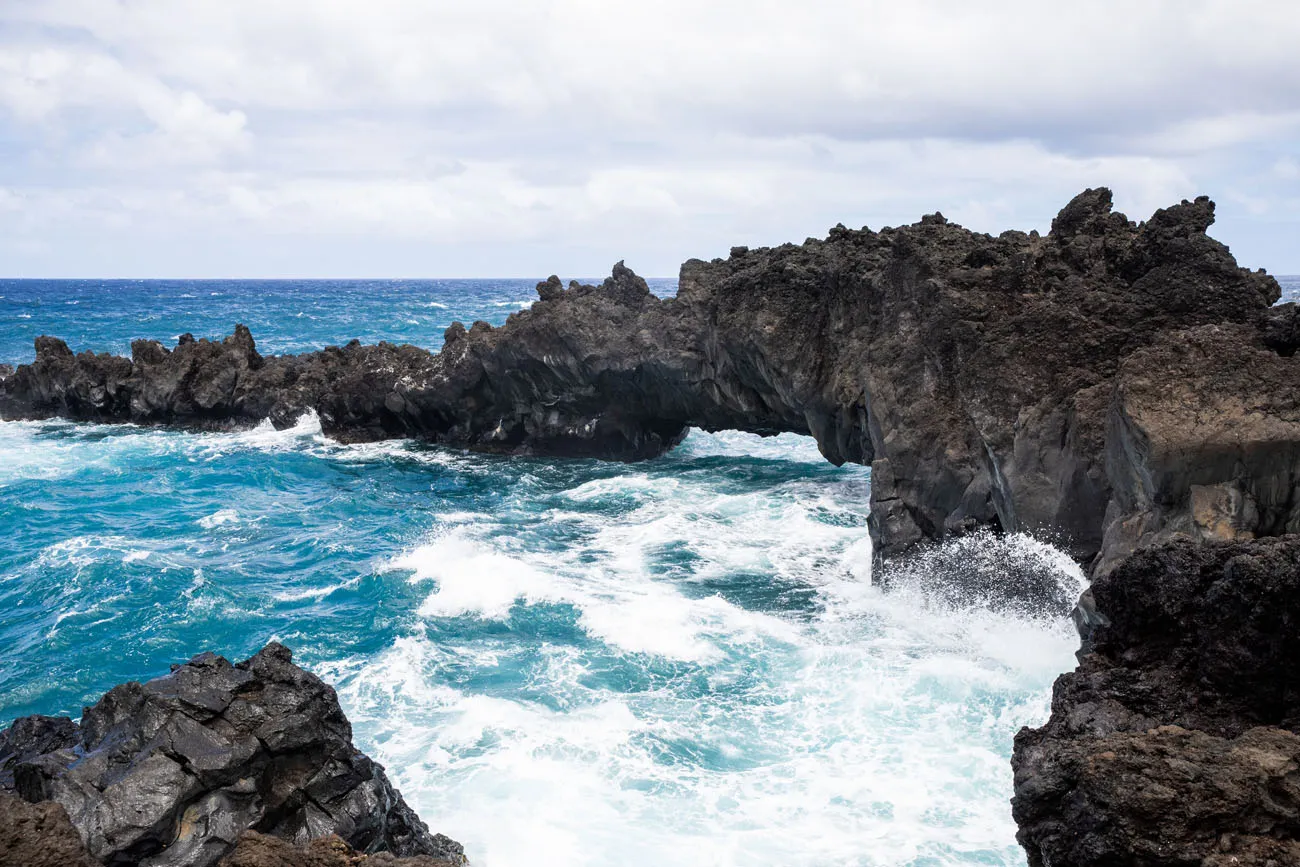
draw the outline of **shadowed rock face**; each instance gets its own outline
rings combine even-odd
[[[334,833],[358,851],[435,856],[456,864],[465,863],[461,846],[441,835],[433,836],[390,784],[382,768],[351,746],[351,728],[330,687],[292,663],[288,649],[273,643],[238,666],[208,652],[146,684],[128,683],[113,688],[95,706],[86,708],[79,725],[65,718],[26,717],[0,734],[0,799],[9,791],[33,804],[55,803],[69,817],[90,855],[107,865],[202,867],[218,864],[248,828],[298,844]]]
[[[1015,737],[1013,813],[1032,867],[1079,867],[1217,865],[1287,865],[1300,863],[1300,593],[1300,536],[1227,543],[1186,539],[1143,550],[1097,580],[1091,588],[1097,611],[1107,620],[1090,634],[1092,652],[1082,656],[1078,669],[1057,679],[1049,723],[1037,730],[1024,729]]]
[[[1223,427],[1196,448],[1219,457],[1184,475],[1150,463],[1177,465],[1183,423],[1152,403],[1182,369],[1175,355],[1187,332],[1225,356],[1263,358],[1285,379],[1298,341],[1295,317],[1267,310],[1280,294],[1273,278],[1239,268],[1225,246],[1206,236],[1214,205],[1205,197],[1160,211],[1141,226],[1112,211],[1108,189],[1079,194],[1054,220],[1050,234],[979,235],[932,215],[911,226],[874,232],[834,228],[826,239],[760,250],[734,248],[729,259],[683,264],[677,298],[660,300],[621,262],[601,286],[538,284],[539,301],[499,328],[453,324],[438,355],[408,346],[354,344],[299,356],[261,357],[244,327],[220,343],[183,338],[175,349],[139,340],[130,359],[71,352],[61,341],[40,337],[35,361],[0,379],[0,415],[7,418],[65,417],[216,428],[254,424],[267,416],[280,426],[314,408],[327,434],[348,441],[404,436],[484,450],[631,460],[656,456],[678,443],[689,427],[811,434],[829,461],[872,464],[871,530],[879,556],[983,527],[1054,534],[1085,562],[1102,552],[1105,569],[1134,548],[1194,524],[1210,537],[1274,532],[1297,520],[1288,481],[1275,477],[1292,436],[1290,409],[1272,405],[1271,382],[1238,382],[1267,432],[1239,449]],[[1184,388],[1221,396],[1231,371]]]

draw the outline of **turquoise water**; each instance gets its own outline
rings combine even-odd
[[[336,684],[361,748],[385,764],[405,795],[431,826],[460,840],[478,865],[928,865],[1023,864],[1009,813],[1011,737],[1019,727],[1046,719],[1051,681],[1072,664],[1076,640],[1068,623],[978,604],[952,608],[913,586],[885,594],[871,584],[866,526],[870,471],[829,466],[807,438],[693,433],[674,454],[638,465],[484,456],[402,442],[347,446],[330,442],[309,415],[291,430],[212,434],[51,422],[0,422],[0,522],[8,535],[0,565],[0,720],[34,712],[74,714],[118,681],[150,677],[205,649],[242,659],[273,637],[293,647],[297,661]],[[263,352],[301,350],[356,337],[436,344],[452,318],[499,321],[530,302],[533,281],[153,282],[0,282],[0,362],[28,361],[38,332],[66,336],[74,348],[124,351],[132,337],[227,334],[236,320],[250,324]],[[1061,580],[1075,587],[1080,575],[1052,549],[1025,538],[1000,543],[1060,568]]]

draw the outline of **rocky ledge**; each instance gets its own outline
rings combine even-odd
[[[1293,536],[1238,542],[1174,541],[1139,552],[1096,581],[1091,589],[1095,610],[1078,669],[1057,679],[1049,723],[1037,730],[1023,729],[1015,740],[1013,811],[1031,867],[1229,867],[1282,867],[1300,862],[1300,538]]]
[[[542,282],[533,308],[514,314],[503,327],[451,325],[439,354],[408,346],[349,344],[299,356],[262,356],[244,327],[223,340],[135,341],[130,358],[72,352],[60,339],[38,338],[34,362],[0,376],[0,418],[50,417],[218,428],[252,425],[267,417],[281,427],[314,409],[326,434],[346,441],[406,436],[482,450],[622,459],[652,458],[677,444],[690,427],[812,434],[829,461],[872,464],[871,531],[880,557],[980,528],[1048,534],[1103,573],[1133,550],[1180,534],[1219,539],[1300,530],[1300,500],[1294,498],[1300,419],[1294,352],[1300,340],[1294,304],[1272,309],[1280,290],[1271,276],[1239,268],[1227,248],[1207,235],[1215,207],[1205,198],[1173,205],[1139,224],[1112,210],[1109,190],[1085,190],[1058,214],[1049,233],[976,234],[933,214],[910,226],[875,231],[834,228],[826,239],[762,249],[733,248],[729,258],[684,263],[676,298],[659,299],[621,262],[601,286]]]
[[[131,682],[113,688],[76,722],[65,717],[25,716],[0,734],[0,850],[0,863],[138,865],[145,867],[208,867],[212,865],[396,865],[448,867],[467,863],[459,843],[432,833],[403,800],[380,767],[352,746],[351,729],[332,688],[292,663],[289,650],[274,642],[239,665],[208,652],[145,684]]]

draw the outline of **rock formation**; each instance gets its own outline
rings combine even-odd
[[[1142,550],[1096,581],[1091,593],[1102,624],[1095,627],[1078,669],[1057,679],[1049,722],[1038,730],[1023,729],[1015,740],[1013,811],[1031,867],[1172,867],[1186,865],[1261,867],[1300,864],[1300,585],[1300,536],[1233,542],[1184,539]]]
[[[315,839],[305,844],[293,845],[278,838],[248,830],[241,837],[234,851],[222,861],[219,867],[459,867],[463,860],[422,855],[407,857],[400,857],[385,853],[370,855],[357,852],[338,836],[334,835]]]
[[[660,300],[621,262],[601,286],[538,284],[539,301],[500,327],[451,325],[438,355],[410,346],[352,344],[298,356],[262,357],[245,327],[219,343],[185,336],[175,348],[137,340],[130,359],[72,351],[56,338],[38,338],[35,362],[0,378],[0,416],[178,424],[203,428],[248,426],[268,417],[282,427],[314,408],[327,434],[346,441],[408,436],[475,449],[625,459],[654,457],[678,443],[690,427],[811,434],[829,460],[873,465],[871,530],[880,556],[982,527],[1051,534],[1085,563],[1101,552],[1103,570],[1140,545],[1189,531],[1211,538],[1273,533],[1300,523],[1289,472],[1278,473],[1298,439],[1290,385],[1298,331],[1294,311],[1269,310],[1280,291],[1272,277],[1238,268],[1226,247],[1206,235],[1214,207],[1205,197],[1160,211],[1140,226],[1112,210],[1109,190],[1087,190],[1062,209],[1047,236],[1011,231],[996,237],[969,232],[934,213],[911,226],[877,232],[836,227],[826,239],[767,249],[734,248],[729,259],[683,264],[677,298]],[[1188,417],[1206,400],[1236,402],[1221,425]],[[1172,471],[1188,448],[1198,449],[1194,472]]]
[[[34,823],[50,830],[51,839],[67,840],[63,823],[70,819],[90,855],[102,864],[156,867],[216,865],[250,829],[300,845],[332,833],[361,853],[387,852],[399,856],[427,855],[453,865],[466,863],[460,846],[442,835],[432,835],[389,782],[382,768],[351,746],[351,729],[332,688],[292,663],[289,650],[273,642],[249,660],[235,665],[208,652],[143,685],[133,682],[114,687],[76,723],[68,719],[36,716],[19,719],[0,736],[0,814],[17,803],[9,792],[40,808],[33,818],[0,819],[0,832],[16,821],[29,836]]]

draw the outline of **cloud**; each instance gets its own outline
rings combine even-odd
[[[284,252],[332,248],[329,257],[305,253],[294,273],[343,264],[352,273],[393,273],[417,266],[466,273],[594,272],[625,256],[644,270],[671,274],[680,260],[742,243],[773,243],[822,232],[831,224],[900,223],[937,208],[980,229],[1044,227],[1065,199],[1085,185],[1109,184],[1133,217],[1200,191],[1221,197],[1220,229],[1232,235],[1235,220],[1295,220],[1293,199],[1274,189],[1292,164],[1300,121],[1300,20],[1285,2],[1101,2],[1068,7],[1016,0],[996,3],[730,0],[629,4],[576,0],[458,4],[297,0],[292,3],[47,0],[0,10],[0,117],[5,141],[0,183],[22,208],[0,208],[0,253],[19,271],[115,274],[155,256],[150,273],[187,273],[235,262],[257,274],[284,267]],[[1300,270],[1294,251],[1273,244],[1253,264]]]

